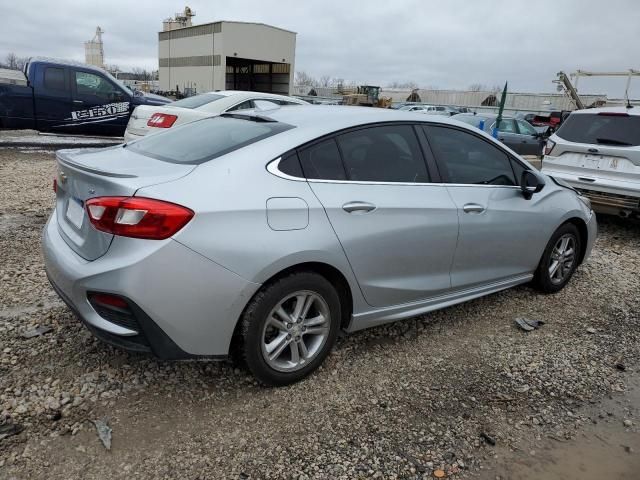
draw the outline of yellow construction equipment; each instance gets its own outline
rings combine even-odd
[[[343,105],[370,106],[370,107],[387,108],[391,107],[392,99],[387,97],[380,97],[380,86],[372,86],[366,85],[357,87],[356,93],[347,94],[343,95]]]

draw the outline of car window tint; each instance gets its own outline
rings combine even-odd
[[[294,152],[285,156],[284,155],[278,165],[278,169],[283,173],[290,176],[294,177],[303,178],[304,176],[297,154]]]
[[[425,163],[413,128],[407,124],[396,126],[384,126],[367,128],[344,134],[337,137],[347,174],[349,180],[358,181],[403,182],[429,182]]]
[[[80,95],[89,95],[98,97],[105,100],[114,100],[116,95],[123,94],[123,92],[102,76],[86,72],[79,71],[75,71],[76,92]]]
[[[536,135],[537,133],[535,129],[527,122],[523,120],[517,120],[518,127],[521,134],[528,135]]]
[[[561,138],[572,142],[626,147],[640,145],[640,116],[634,115],[599,113],[601,114],[570,114],[555,134]]]
[[[251,109],[253,108],[253,104],[251,100],[246,100],[248,101],[241,102],[241,103],[230,108],[226,111],[235,111],[240,110]]]
[[[516,185],[513,172],[507,154],[492,144],[470,133],[458,129],[436,126],[425,127],[431,147],[440,167],[440,171],[444,174],[449,183],[465,184]]]
[[[308,179],[335,180],[345,180],[346,176],[338,148],[334,139],[329,139],[313,145],[299,152],[299,156],[304,174]]]
[[[65,86],[64,69],[62,68],[47,67],[44,72],[44,87],[47,89],[60,90],[65,91]]]
[[[284,123],[276,122],[255,122],[250,120],[225,117],[221,116],[209,118],[178,126],[157,135],[148,135],[137,141],[126,145],[127,149],[161,160],[176,163],[200,164],[295,127]]]
[[[179,100],[169,104],[166,106],[186,108],[192,109],[197,108],[227,97],[216,94],[201,94]]]

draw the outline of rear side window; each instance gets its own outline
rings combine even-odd
[[[366,128],[338,136],[337,138],[349,181],[405,182],[428,182],[429,180],[424,159],[416,136],[412,126],[408,125],[385,126]]]
[[[346,180],[346,177],[339,151],[334,139],[329,139],[313,145],[299,152],[299,157],[305,176],[309,179],[332,180]]]
[[[604,114],[571,114],[565,121],[556,133],[559,137],[571,142],[617,146],[636,146],[640,145],[640,116],[635,116]]]
[[[172,106],[191,109],[197,108],[215,101],[226,97],[222,95],[212,94],[201,94],[179,100],[166,106]]]
[[[425,127],[431,147],[439,165],[440,171],[449,183],[460,184],[505,185],[517,185],[508,155],[504,152],[488,142],[470,133],[457,129],[435,126]]]
[[[278,165],[278,169],[283,173],[290,176],[299,178],[303,178],[304,176],[297,154],[294,152],[287,155],[283,156],[281,160]]]
[[[65,91],[65,82],[64,69],[62,68],[47,67],[44,71],[44,86],[46,89],[59,90]]]
[[[250,109],[254,108],[252,100],[248,100],[243,102],[228,109],[226,110],[230,112],[234,111]]]
[[[295,127],[279,122],[260,122],[249,120],[224,117],[213,117],[194,122],[177,127],[158,135],[150,135],[126,146],[133,151],[165,161],[176,163],[199,164],[231,152]]]

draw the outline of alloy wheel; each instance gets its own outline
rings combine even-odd
[[[281,372],[289,372],[298,370],[306,366],[322,349],[328,338],[331,324],[330,311],[327,303],[318,293],[307,290],[301,290],[287,296],[280,301],[271,311],[265,323],[262,334],[262,354],[267,364],[272,368]]]
[[[575,264],[576,254],[576,240],[573,234],[568,233],[561,236],[556,243],[551,253],[548,268],[550,281],[554,284],[559,284],[566,280],[571,273]]]

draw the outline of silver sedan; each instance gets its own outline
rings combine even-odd
[[[479,130],[449,118],[363,107],[302,106],[229,114],[205,119],[124,145],[100,150],[66,150],[57,153],[56,208],[45,228],[43,239],[46,269],[53,287],[94,335],[111,344],[168,359],[239,357],[263,384],[282,385],[301,380],[321,364],[333,346],[340,330],[349,332],[418,315],[529,282],[547,294],[560,291],[589,254],[596,236],[596,221],[588,200],[566,185],[540,173],[518,155]]]

